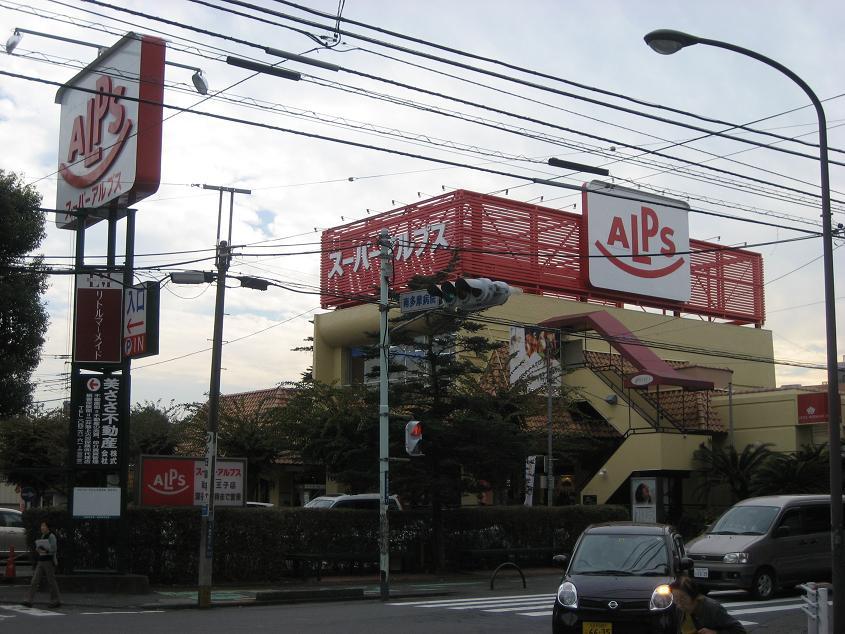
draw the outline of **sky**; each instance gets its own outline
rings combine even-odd
[[[563,79],[583,87],[444,52],[351,24],[331,49],[334,22],[272,0],[253,0],[258,7],[320,22],[326,29],[252,10],[263,22],[225,12],[243,10],[231,2],[175,0],[81,2],[0,0],[0,40],[19,28],[109,46],[128,30],[165,37],[169,61],[202,69],[211,89],[205,98],[193,91],[190,70],[167,65],[164,104],[524,175],[575,184],[593,178],[545,166],[548,157],[607,167],[616,181],[688,200],[694,209],[717,211],[741,220],[690,214],[690,237],[732,245],[771,243],[802,236],[787,228],[819,229],[819,161],[776,151],[778,147],[816,156],[817,119],[803,92],[785,76],[755,60],[712,47],[695,46],[671,56],[658,56],[643,43],[643,35],[656,28],[671,28],[742,46],[777,60],[802,77],[825,102],[831,159],[845,163],[844,4],[836,1],[792,2],[761,0],[704,3],[507,0],[424,1],[345,0],[341,16]],[[166,281],[170,270],[212,270],[219,195],[197,184],[250,189],[234,198],[232,274],[267,277],[287,287],[259,291],[234,287],[226,292],[222,393],[264,389],[299,377],[311,365],[309,354],[292,350],[313,333],[312,317],[319,312],[320,230],[459,188],[580,212],[579,194],[515,179],[194,114],[165,109],[161,184],[156,194],[137,204],[136,267],[151,267],[138,278],[163,280],[160,355],[133,362],[131,401],[196,402],[208,393],[214,305],[214,287],[177,285]],[[825,365],[825,340],[820,239],[763,245],[767,318],[778,360]],[[0,74],[0,169],[18,173],[42,194],[45,208],[55,206],[60,112],[54,86]],[[72,276],[53,275],[45,299],[50,322],[34,400],[50,408],[68,397]],[[63,83],[95,58],[96,48],[26,33],[11,56],[0,50],[0,71]],[[227,55],[273,64],[280,61],[261,50],[267,46],[308,56],[347,68],[339,73],[290,61],[283,66],[303,72],[303,80],[295,82],[226,65]],[[734,129],[733,135],[775,145],[767,148],[711,136],[671,122],[718,130],[730,127],[651,107],[666,106],[730,124],[746,124],[811,144],[806,146]],[[49,222],[40,251],[51,265],[66,266],[72,261],[74,234]],[[362,40],[360,35],[440,55],[507,76],[496,78]],[[839,359],[845,352],[845,256],[836,249]],[[825,371],[782,364],[777,367],[778,384],[820,383]],[[845,168],[832,164],[830,177],[835,221],[845,223]],[[105,254],[105,222],[87,231],[86,264]],[[537,120],[529,121],[390,84],[384,78]],[[655,150],[688,140],[665,153],[740,175],[735,176],[688,165],[627,147]],[[337,15],[338,0],[301,0],[307,7]],[[508,81],[510,76],[568,93],[563,94]],[[404,104],[462,112],[458,119]],[[672,121],[663,122],[638,116],[639,111]],[[637,99],[637,104],[606,92]]]

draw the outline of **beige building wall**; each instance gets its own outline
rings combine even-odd
[[[489,309],[483,314],[491,318],[528,324],[535,324],[553,317],[578,314],[605,309],[651,346],[656,354],[665,359],[733,369],[734,385],[774,388],[775,384],[775,368],[771,362],[758,363],[727,358],[731,355],[750,356],[765,359],[774,358],[771,331],[752,327],[708,322],[692,317],[682,318],[634,309],[624,309],[536,295],[523,294],[511,297],[505,305]],[[343,376],[344,357],[342,348],[373,343],[366,333],[378,333],[378,306],[363,305],[314,316],[314,378],[324,382],[340,381]],[[494,340],[509,341],[509,326],[492,324],[487,326],[486,335]],[[665,350],[660,348],[660,344],[725,352],[725,356],[696,352]],[[604,352],[611,351],[607,343],[597,339],[586,339],[587,349]],[[390,318],[398,316],[399,310],[390,312]],[[424,326],[425,319],[420,319],[419,325]]]

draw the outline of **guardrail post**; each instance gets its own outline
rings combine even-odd
[[[829,622],[830,612],[830,607],[828,603],[828,599],[830,592],[830,587],[825,584],[823,584],[818,587],[817,594],[817,614],[818,634],[828,634],[830,630]]]
[[[819,589],[816,583],[810,582],[799,586],[805,593],[801,609],[807,616],[807,630],[808,634],[820,634],[819,625]],[[824,604],[826,610],[827,604],[826,595],[828,591],[824,590],[825,600]],[[820,633],[823,634],[828,634],[827,628]]]

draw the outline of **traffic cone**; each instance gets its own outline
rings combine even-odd
[[[9,548],[9,553],[6,564],[5,575],[6,578],[16,578],[15,553],[14,546],[10,545]]]

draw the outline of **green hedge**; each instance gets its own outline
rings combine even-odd
[[[351,510],[223,508],[216,511],[214,576],[215,582],[275,582],[294,573],[286,553],[373,553],[377,547],[378,520],[373,512]],[[616,506],[518,507],[473,507],[443,511],[447,564],[455,568],[461,560],[460,551],[472,549],[549,547],[568,553],[583,528],[592,523],[629,519],[627,509]],[[128,510],[129,572],[147,575],[153,584],[196,584],[200,520],[199,510],[191,508],[132,508]],[[41,519],[46,517],[57,534],[60,551],[60,570],[67,571],[72,560],[75,570],[116,568],[117,523],[113,521],[72,521],[64,509],[33,509],[24,514],[31,542],[35,539]],[[428,511],[404,511],[390,515],[391,550],[407,573],[422,570],[431,563],[431,519]]]

